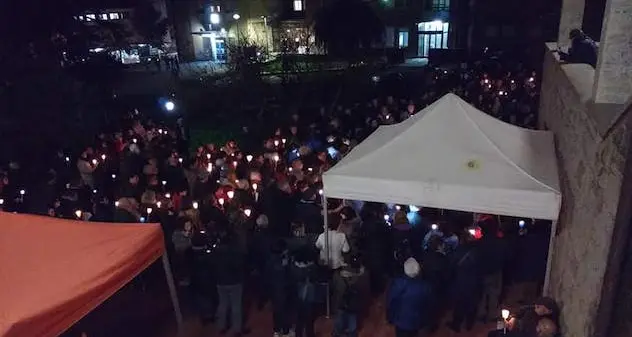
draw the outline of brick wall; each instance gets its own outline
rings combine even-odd
[[[558,300],[562,307],[562,332],[565,337],[584,337],[593,336],[609,254],[617,211],[625,161],[623,153],[627,153],[628,132],[623,124],[607,139],[602,141],[597,124],[591,116],[591,105],[569,76],[567,65],[561,66],[548,47],[544,63],[544,70],[540,106],[541,126],[555,132],[563,197],[559,226],[552,251],[552,263],[548,293]]]

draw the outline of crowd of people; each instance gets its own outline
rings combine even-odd
[[[357,336],[366,309],[387,290],[386,316],[399,336],[416,336],[421,329],[437,330],[446,312],[453,311],[449,328],[455,331],[471,330],[476,321],[488,322],[500,319],[500,300],[507,283],[520,290],[519,300],[534,300],[545,269],[548,235],[539,222],[483,216],[403,205],[393,205],[345,200],[330,200],[328,213],[323,215],[321,175],[380,125],[401,122],[446,93],[453,92],[497,118],[525,127],[535,127],[539,79],[530,71],[484,71],[476,67],[464,69],[435,69],[427,73],[427,89],[421,97],[371,97],[364,101],[311,111],[296,111],[275,121],[260,114],[244,125],[238,139],[221,144],[205,144],[190,151],[184,124],[171,125],[151,120],[136,110],[125,116],[116,132],[102,133],[75,155],[58,150],[42,182],[34,185],[28,171],[16,160],[10,161],[0,180],[0,206],[4,211],[45,214],[59,218],[120,223],[160,223],[179,285],[193,289],[201,319],[206,323],[214,322],[222,333],[248,334],[243,305],[244,293],[253,294],[260,309],[271,302],[275,336],[315,336],[314,321],[326,306],[334,315],[334,336]],[[506,321],[501,331],[518,336],[552,337],[557,332],[557,305],[546,297]],[[252,278],[257,280],[249,289],[243,290]],[[324,229],[324,216],[328,217],[329,228]]]

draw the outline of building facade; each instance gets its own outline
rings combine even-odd
[[[175,29],[179,45],[178,51],[181,59],[188,61],[201,60],[223,62],[227,60],[228,50],[232,44],[247,43],[260,46],[267,50],[273,49],[270,9],[266,1],[224,0],[172,0],[171,8],[175,21]]]
[[[561,213],[550,243],[545,292],[559,301],[562,309],[562,335],[570,337],[620,337],[632,335],[632,321],[629,317],[632,311],[632,244],[630,227],[632,220],[632,162],[631,158],[632,102],[632,65],[629,55],[632,50],[632,2],[619,0],[607,0],[603,17],[599,45],[599,55],[596,68],[583,64],[567,64],[559,60],[558,48],[565,49],[569,44],[568,35],[573,28],[582,28],[585,0],[563,0],[557,40],[546,45],[540,108],[540,127],[555,132],[563,197]]]
[[[458,46],[457,36],[459,27],[456,23],[458,18],[459,3],[454,0],[428,0],[424,1],[404,0],[380,0],[374,5],[386,25],[385,38],[385,47],[405,49],[405,56],[410,57],[428,57],[431,49],[444,49],[453,48]]]

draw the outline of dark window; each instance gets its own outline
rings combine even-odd
[[[430,8],[429,9],[433,11],[448,11],[450,8],[450,0],[432,0],[427,2]]]

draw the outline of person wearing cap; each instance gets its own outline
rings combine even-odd
[[[571,39],[571,47],[568,48],[568,52],[559,51],[560,59],[569,63],[582,63],[591,65],[593,68],[596,67],[598,52],[598,45],[580,29],[572,29],[569,34],[569,39]]]
[[[404,273],[396,277],[392,282],[387,294],[387,318],[390,324],[394,325],[396,332],[396,337],[410,337],[417,336],[418,332],[429,324],[429,317],[431,317],[432,290],[430,285],[420,277],[421,267],[415,258],[410,257],[404,263]]]

